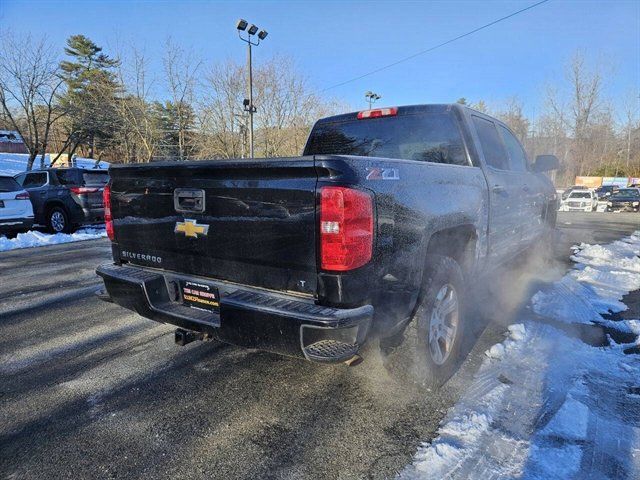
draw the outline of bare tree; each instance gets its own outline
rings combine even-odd
[[[246,132],[246,118],[242,105],[245,89],[245,72],[243,67],[230,61],[213,66],[207,75],[203,87],[205,93],[199,111],[200,134],[198,140],[198,155],[202,158],[231,158],[244,156],[244,152]]]
[[[27,170],[31,169],[36,158],[40,153],[42,165],[47,148],[52,125],[67,113],[57,104],[57,98],[63,87],[64,83],[60,75],[58,63],[51,47],[45,39],[35,40],[30,36],[19,38],[6,32],[1,39],[0,58],[0,106],[6,120],[22,137],[29,154]]]
[[[190,155],[187,143],[188,131],[192,127],[193,117],[194,90],[197,84],[197,73],[201,66],[202,62],[195,59],[191,53],[176,45],[169,37],[166,42],[164,62],[164,67],[167,81],[175,114],[176,129],[178,144],[178,154],[179,160],[183,160]]]
[[[310,88],[306,80],[296,69],[292,61],[288,57],[276,56],[256,66],[254,70],[254,102],[258,110],[255,117],[256,125],[256,155],[265,157],[299,155],[302,149],[310,128],[316,119],[345,108],[334,101],[324,100]],[[200,150],[200,156],[219,157],[228,158],[241,156],[246,139],[246,120],[242,104],[246,88],[246,78],[244,66],[228,61],[214,67],[206,77],[205,91],[208,92],[200,109],[202,130]]]
[[[622,147],[620,150],[623,156],[626,174],[631,175],[640,176],[640,121],[638,118],[640,98],[637,92],[630,92],[625,98],[623,110]]]
[[[602,96],[604,66],[600,62],[593,67],[587,66],[584,56],[581,52],[577,52],[569,62],[566,73],[567,88],[562,91],[551,87],[547,88],[547,104],[550,110],[549,114],[557,119],[561,120],[572,139],[571,157],[569,161],[567,173],[573,175],[583,175],[597,168],[597,164],[602,155],[598,153],[598,148],[601,144],[596,145],[595,133],[602,124],[603,119],[610,119],[605,114],[608,107]]]
[[[330,110],[329,102],[322,102],[317,94],[311,91],[305,77],[297,73],[291,58],[276,56],[258,70],[256,77],[256,105],[259,111],[256,117],[258,130],[257,143],[262,145],[261,154],[266,157],[299,154],[302,148],[310,127],[315,120]]]
[[[118,73],[118,78],[122,89],[125,93],[117,104],[117,110],[121,123],[121,128],[118,134],[118,143],[123,152],[124,162],[130,162],[142,161],[147,162],[152,161],[158,150],[161,136],[151,108],[150,93],[153,82],[148,79],[148,62],[145,55],[133,47],[127,62],[121,62]]]
[[[503,107],[499,109],[496,113],[497,118],[507,124],[520,140],[521,142],[525,143],[529,133],[530,123],[523,112],[523,103],[516,97],[509,97],[506,101]]]

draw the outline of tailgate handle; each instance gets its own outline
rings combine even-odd
[[[203,213],[205,209],[205,194],[204,190],[198,189],[174,189],[174,207],[177,212],[188,212]]]

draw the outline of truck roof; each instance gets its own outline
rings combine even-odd
[[[449,104],[425,104],[411,105],[397,106],[399,114],[433,113],[443,113],[455,110],[461,110],[468,107],[464,105],[456,103]],[[346,121],[356,119],[359,111],[355,111],[347,113],[336,115],[319,119],[317,123]],[[390,107],[374,106],[373,110],[381,108],[388,108]]]

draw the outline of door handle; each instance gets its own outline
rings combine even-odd
[[[529,193],[530,191],[529,187],[528,186],[524,186],[522,189],[524,192]]]
[[[504,193],[506,192],[505,188],[501,185],[495,185],[492,187],[492,191],[495,193]]]

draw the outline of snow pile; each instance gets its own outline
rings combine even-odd
[[[525,337],[526,332],[524,324],[516,324],[508,326],[508,337],[504,342],[493,346],[484,353],[490,358],[499,360],[503,358],[507,352],[510,352],[517,348],[520,348],[521,342]]]
[[[548,325],[524,317],[523,323],[510,326],[507,340],[487,350],[484,361],[470,386],[444,419],[435,440],[420,447],[412,463],[400,475],[400,479],[492,479],[505,478],[541,479],[590,478],[607,479],[640,478],[640,356],[629,351],[640,346],[640,337],[630,344],[617,344],[610,339],[610,347],[593,347]],[[623,295],[640,287],[640,273],[637,256],[640,252],[640,235],[636,234],[621,241],[603,246],[580,245],[572,259],[579,263],[562,280],[534,296],[533,305],[535,312],[563,322],[592,323],[619,323],[629,332],[640,335],[640,321],[613,322],[602,319],[608,305],[618,310],[626,307],[620,301]]]
[[[550,287],[534,295],[532,302],[534,312],[545,317],[551,317],[569,323],[607,323],[601,314],[624,311],[627,307],[620,301],[625,294],[640,288],[640,230],[633,235],[607,245],[592,245],[584,244],[574,247],[574,255],[570,258],[578,264],[561,280]]]
[[[0,153],[0,175],[9,175],[13,176],[25,171],[28,160],[28,154]],[[96,168],[95,164],[96,160],[76,157],[76,163],[79,168]],[[106,162],[101,162],[97,168],[106,169],[110,165]],[[48,167],[50,162],[50,154],[45,154],[45,167]],[[40,167],[40,157],[37,157],[34,163],[34,170]]]
[[[89,240],[106,237],[106,231],[102,228],[86,228],[77,231],[71,234],[60,233],[56,234],[47,234],[36,231],[31,231],[24,233],[19,233],[14,239],[9,239],[4,236],[0,236],[0,252],[5,251],[24,248],[28,248],[67,243],[85,240]]]

